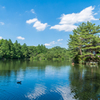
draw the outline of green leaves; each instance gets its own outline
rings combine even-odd
[[[96,49],[97,50],[98,49],[99,51],[100,48],[99,43],[100,45],[100,40],[99,36],[96,36],[95,34],[100,32],[100,26],[95,26],[95,24],[90,23],[92,22],[86,22],[88,23],[83,23],[77,27],[78,28],[73,30],[73,34],[69,36],[71,37],[70,38],[69,43],[68,43],[71,54],[72,55],[73,53],[73,58],[75,58],[75,56],[79,54],[79,55],[83,55],[84,51],[86,54],[90,49],[92,51]]]

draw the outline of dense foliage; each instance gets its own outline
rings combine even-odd
[[[17,59],[30,58],[32,60],[55,60],[53,61],[60,60],[58,61],[68,59],[68,55],[66,54],[68,54],[68,50],[67,50],[64,48],[62,48],[58,46],[55,47],[50,49],[46,48],[45,45],[32,46],[28,46],[24,43],[23,45],[20,45],[20,43],[18,43],[17,39],[14,44],[13,42],[12,44],[12,41],[10,39],[8,40],[1,39],[0,42],[0,58],[2,59],[6,59],[4,58],[9,59]]]
[[[95,54],[99,54],[100,48],[100,37],[96,34],[100,32],[100,26],[95,26],[95,24],[90,23],[92,22],[86,22],[88,23],[83,23],[77,27],[78,28],[73,30],[73,34],[71,36],[70,34],[70,39],[68,45],[69,45],[70,55],[72,56],[70,56],[74,61],[79,62],[91,60],[99,60],[99,57]]]
[[[57,61],[66,60],[64,59],[68,60],[69,58],[68,54],[68,50],[67,50],[64,48],[62,48],[58,46],[57,46],[55,47],[54,47],[50,49],[47,50],[47,52],[38,54],[38,55],[30,57],[32,58],[30,59],[37,60],[50,60]]]

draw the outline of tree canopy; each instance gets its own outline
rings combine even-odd
[[[83,23],[77,27],[78,28],[73,30],[73,34],[71,36],[70,34],[70,39],[68,44],[69,46],[69,48],[71,52],[70,52],[72,56],[72,58],[76,58],[75,57],[80,55],[81,60],[83,57],[84,57],[92,55],[93,57],[93,51],[99,52],[100,47],[99,43],[100,45],[100,39],[98,35],[96,34],[100,32],[100,28],[99,24],[98,26],[94,26],[96,25],[91,23],[92,22],[86,22],[88,23]]]
[[[41,44],[40,46],[40,44],[37,46],[28,46],[24,43],[22,46],[16,39],[15,43],[12,43],[12,41],[10,39],[8,40],[1,39],[0,42],[0,58],[15,59],[19,59],[30,58],[32,60],[51,60],[58,61],[58,60],[60,61],[66,59],[67,59],[67,55],[68,53],[67,49],[59,47],[59,46],[54,47],[50,49],[46,48],[45,45]]]

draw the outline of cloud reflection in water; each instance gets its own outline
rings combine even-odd
[[[46,87],[44,85],[38,84],[37,84],[35,88],[31,93],[27,93],[27,95],[25,95],[25,97],[31,99],[35,99],[39,97],[44,94],[46,94],[45,90],[46,92]]]
[[[56,92],[62,96],[63,100],[76,100],[72,97],[74,97],[74,94],[71,93],[71,91],[70,87],[66,86],[67,85],[63,86],[60,85],[58,86],[53,87],[56,89],[51,89],[50,92]]]

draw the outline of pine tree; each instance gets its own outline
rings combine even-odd
[[[70,35],[70,39],[68,44],[69,46],[70,51],[71,49],[71,54],[73,54],[72,57],[74,58],[78,55],[80,55],[81,59],[81,61],[83,57],[90,56],[90,54],[93,58],[93,51],[98,51],[100,47],[98,44],[100,43],[100,39],[99,36],[95,35],[100,32],[100,26],[95,26],[95,24],[90,23],[92,22],[86,22],[88,23],[83,23],[77,27],[78,28],[73,30],[73,35]]]

